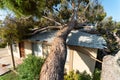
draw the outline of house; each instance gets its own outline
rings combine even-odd
[[[66,71],[68,72],[72,70],[76,70],[75,71],[79,70],[81,72],[85,71],[90,74],[92,74],[94,72],[95,66],[96,61],[92,58],[97,58],[97,53],[98,49],[104,49],[104,48],[106,44],[105,40],[100,36],[96,34],[91,34],[84,32],[80,30],[72,30],[67,39],[67,53],[68,53],[65,66]],[[48,30],[50,31],[44,31],[34,35],[28,39],[27,39],[22,42],[17,44],[13,44],[14,54],[15,56],[20,57],[18,58],[24,57],[28,54],[33,54],[37,56],[39,56],[46,57],[48,54],[50,50],[51,42],[53,41],[57,31],[53,30]]]

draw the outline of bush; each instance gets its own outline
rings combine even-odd
[[[101,72],[99,69],[95,69],[95,70],[92,76],[91,77],[88,73],[87,75],[87,72],[83,71],[85,72],[79,73],[79,71],[76,72],[76,73],[73,71],[72,71],[67,75],[64,76],[64,80],[100,80],[100,76]]]
[[[83,73],[79,73],[79,72],[74,73],[74,71],[71,71],[69,74],[64,76],[64,80],[92,80],[92,77],[84,71]]]
[[[93,74],[93,79],[91,80],[100,80],[101,71],[99,69],[95,69],[94,73]]]
[[[7,44],[5,43],[0,43],[0,48],[5,48]]]
[[[17,70],[19,74],[19,80],[39,80],[39,74],[42,66],[44,62],[44,59],[42,58],[37,57],[33,55],[28,55],[28,59],[27,57],[23,62],[24,63],[18,66],[18,70]]]

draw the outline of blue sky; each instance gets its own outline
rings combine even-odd
[[[7,14],[8,13],[3,10],[0,10],[0,20],[3,20]]]
[[[102,5],[103,5],[106,12],[107,12],[107,16],[112,16],[113,18],[113,20],[118,21],[120,21],[120,0],[101,0]]]
[[[103,6],[104,6],[105,12],[107,12],[107,17],[110,16],[114,17],[113,18],[113,20],[118,21],[120,21],[120,0],[100,0]],[[2,10],[1,12],[0,10],[0,21],[2,18],[3,20],[5,16],[8,12],[8,10],[6,14],[6,12]]]

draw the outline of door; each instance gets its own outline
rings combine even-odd
[[[24,42],[20,42],[19,44],[20,56],[21,57],[25,57],[24,44]]]

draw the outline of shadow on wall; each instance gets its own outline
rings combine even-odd
[[[94,71],[93,67],[94,68],[93,66],[95,66],[95,61],[92,59],[87,55],[78,51],[77,52],[79,56],[84,62],[89,69],[89,70],[92,74]]]

